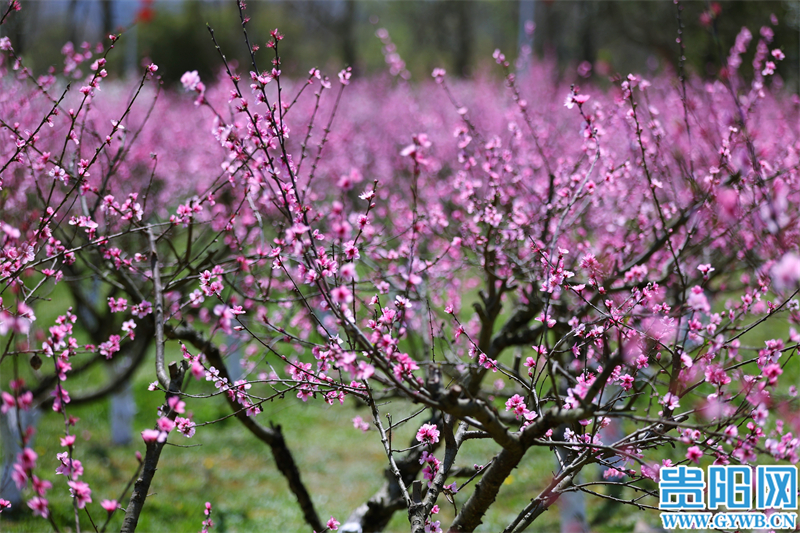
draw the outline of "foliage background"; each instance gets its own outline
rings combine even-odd
[[[533,20],[536,25],[532,45],[537,56],[556,60],[562,73],[574,70],[583,60],[595,64],[594,77],[601,80],[613,72],[649,74],[677,64],[674,5],[670,1],[512,0],[504,1],[386,0],[254,0],[248,4],[251,32],[266,36],[268,30],[278,26],[293,45],[283,62],[284,73],[302,75],[313,65],[335,71],[348,64],[363,75],[385,69],[380,43],[374,34],[376,29],[385,26],[415,79],[426,79],[434,67],[444,67],[450,73],[469,77],[490,66],[492,50],[499,48],[511,59],[520,44],[526,44],[524,21]],[[205,80],[218,68],[218,59],[204,25],[212,22],[217,36],[229,58],[243,60],[246,50],[239,37],[238,13],[227,0],[22,0],[25,9],[1,32],[14,35],[15,47],[40,71],[60,61],[59,49],[64,42],[97,41],[102,35],[137,22],[134,39],[124,39],[119,46],[126,49],[127,70],[146,57],[161,66],[164,79],[175,82],[185,70],[197,70]],[[746,25],[756,32],[774,13],[780,21],[775,30],[775,41],[781,44],[787,57],[779,67],[779,74],[795,93],[800,91],[800,2],[783,0],[713,2],[722,10],[710,28],[700,23],[701,15],[712,7],[709,1],[684,1],[688,67],[700,76],[714,74],[741,27]],[[122,76],[124,68],[119,64],[108,70]],[[743,74],[753,70],[745,61]]]

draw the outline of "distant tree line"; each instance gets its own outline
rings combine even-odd
[[[251,2],[248,12],[253,14],[250,32],[256,41],[265,41],[269,30],[279,25],[293,45],[291,57],[284,58],[283,70],[290,74],[305,74],[301,65],[316,64],[321,68],[337,69],[349,64],[358,73],[374,72],[385,67],[380,41],[374,36],[377,28],[386,28],[414,79],[426,78],[434,67],[443,67],[455,75],[472,76],[490,61],[493,50],[499,48],[510,58],[517,58],[521,46],[531,42],[534,55],[557,61],[559,73],[572,76],[583,63],[583,75],[602,81],[615,72],[650,72],[678,62],[675,29],[675,12],[672,2],[538,0],[497,2],[481,1],[412,1],[321,0],[298,2],[269,0]],[[145,58],[162,65],[164,80],[174,83],[186,69],[196,70],[206,79],[219,67],[216,52],[208,47],[209,34],[203,29],[206,22],[216,23],[218,41],[228,49],[228,58],[242,62],[246,52],[239,40],[238,15],[229,2],[219,0],[175,2],[100,0],[63,0],[44,3],[22,0],[30,5],[14,23],[3,27],[3,34],[13,34],[23,52],[35,59],[34,68],[43,69],[58,60],[56,43],[95,41],[112,30],[135,25],[117,46],[128,49],[129,63],[138,63]],[[800,2],[772,0],[760,1],[684,2],[684,18],[687,67],[698,75],[715,75],[741,26],[769,25],[773,13],[780,22],[774,29],[776,42],[784,43],[786,58],[778,70],[782,80],[800,89],[800,34]],[[536,25],[532,35],[524,35],[528,19]],[[746,60],[742,74],[752,69]]]

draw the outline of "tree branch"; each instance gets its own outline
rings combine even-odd
[[[158,380],[162,387],[169,388],[169,379],[164,364],[164,322],[163,299],[159,263],[156,247],[156,241],[151,229],[148,228],[147,232],[149,237],[151,256],[151,269],[154,286],[155,296],[155,318],[156,354],[156,372]]]
[[[307,523],[316,531],[321,531],[325,528],[316,511],[311,498],[301,478],[299,470],[291,452],[284,439],[280,425],[264,426],[248,415],[234,399],[225,393],[226,399],[234,412],[234,416],[257,438],[269,446],[273,455],[276,465],[289,484],[290,489],[297,499]],[[204,353],[210,364],[219,370],[219,376],[232,382],[225,363],[219,348],[215,345],[200,332],[189,326],[181,326],[176,329],[167,324],[164,331],[167,338],[185,341]]]
[[[133,533],[137,526],[139,518],[149,491],[150,486],[156,471],[161,452],[166,443],[166,438],[163,442],[152,442],[146,443],[146,451],[141,474],[135,484],[126,512],[120,533]],[[185,371],[188,366],[184,360],[179,370],[177,363],[172,363],[169,368],[171,378],[168,385],[167,399],[179,393]],[[177,414],[174,410],[170,409],[168,416],[173,421]]]

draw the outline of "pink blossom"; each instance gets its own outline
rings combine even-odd
[[[338,530],[340,524],[332,515],[328,521],[327,521],[326,525],[329,529],[333,531]]]
[[[81,461],[69,458],[69,452],[56,453],[57,458],[61,464],[56,470],[56,475],[64,475],[73,479],[76,479],[83,475],[84,470]]]
[[[427,520],[424,529],[424,533],[442,533],[441,525],[441,521],[435,521]]]
[[[193,71],[187,71],[181,76],[180,81],[184,89],[188,91],[194,91],[197,87],[201,80],[199,76],[197,70]]]
[[[701,264],[696,268],[704,275],[704,279],[708,279],[708,275],[715,270],[710,264]]]
[[[157,425],[159,429],[162,433],[169,433],[175,428],[176,422],[166,417],[160,417],[157,421]]]
[[[107,359],[111,359],[114,353],[120,352],[120,341],[121,339],[119,335],[110,335],[109,340],[100,344],[99,349],[100,354],[105,356]]]
[[[361,430],[362,432],[366,432],[370,430],[370,425],[359,416],[357,416],[352,419],[353,426],[357,429]]]
[[[621,388],[626,391],[630,391],[633,386],[635,381],[634,377],[629,374],[625,374],[620,377],[619,383]]]
[[[117,509],[119,504],[116,500],[111,500],[105,499],[100,502],[100,504],[108,513],[112,513],[113,512]]]
[[[16,408],[16,401],[13,395],[7,392],[3,391],[0,395],[2,401],[2,405],[0,405],[0,413],[5,414],[11,409]]]
[[[785,290],[794,289],[800,279],[800,256],[792,252],[783,255],[782,259],[778,263],[773,266],[771,272],[773,281],[777,290]]]
[[[205,376],[205,369],[202,364],[197,361],[192,363],[191,370],[192,375],[198,380]]]
[[[583,94],[578,94],[572,91],[567,97],[564,104],[568,109],[572,109],[575,104],[582,105],[589,100],[590,96]]]
[[[355,379],[361,380],[365,380],[370,378],[374,374],[375,370],[374,366],[364,361],[359,361],[358,365],[358,369],[355,375]]]
[[[38,456],[35,451],[30,448],[25,447],[17,456],[17,460],[20,465],[27,471],[31,470],[35,468]]]
[[[643,464],[641,467],[641,475],[654,481],[658,482],[660,479],[659,472],[662,465],[655,463],[651,465]]]
[[[158,430],[152,429],[146,429],[142,431],[142,437],[145,443],[152,443],[157,441],[162,442],[162,432]]]
[[[127,308],[127,300],[124,298],[113,299],[115,298],[109,296],[108,301],[109,307],[112,313],[121,312],[125,311]]]
[[[350,304],[353,300],[353,295],[349,288],[343,285],[341,285],[331,290],[331,296],[334,303],[341,304]]]
[[[418,431],[416,435],[416,439],[421,443],[430,445],[438,442],[440,433],[436,425],[430,424],[423,424]]]
[[[175,421],[177,431],[184,435],[185,437],[190,438],[194,436],[196,430],[194,422],[187,418],[183,417],[176,417]]]
[[[55,398],[52,409],[56,412],[61,412],[64,405],[70,403],[71,400],[68,391],[59,385],[51,392],[51,396]]]
[[[39,496],[35,496],[27,502],[28,507],[32,509],[34,515],[47,519],[50,513],[49,504],[47,500]]]
[[[31,320],[23,316],[16,316],[0,311],[0,336],[6,335],[8,331],[25,335],[30,331]]]
[[[698,286],[694,286],[690,291],[690,293],[686,301],[690,308],[703,313],[710,313],[710,306],[702,288]]]
[[[17,400],[17,404],[19,408],[23,411],[27,411],[31,408],[33,401],[33,395],[32,391],[26,391],[18,396]],[[60,379],[63,381],[63,378]]]
[[[31,482],[33,490],[40,496],[44,496],[48,490],[52,489],[52,483],[47,480],[43,480],[34,475],[32,478]]]
[[[213,273],[207,270],[200,274],[200,287],[205,296],[211,296],[213,295],[220,296],[224,287],[221,280],[221,276],[217,273]]]
[[[661,400],[660,403],[664,405],[667,408],[674,411],[676,409],[680,407],[679,398],[675,395],[668,391]]]
[[[439,470],[441,466],[441,462],[432,454],[424,450],[420,458],[420,464],[427,464],[423,469],[423,478],[427,480],[429,487],[436,474]]]
[[[203,529],[202,527],[201,533],[207,533],[209,529],[213,527],[214,523],[211,518],[212,506],[210,502],[205,502],[204,515],[209,517],[202,522]]]
[[[27,485],[29,478],[28,473],[19,463],[15,463],[12,468],[12,473],[11,475],[12,479],[19,490],[24,489]]]
[[[132,320],[124,321],[121,327],[123,332],[128,334],[129,338],[134,339],[134,331],[136,327],[136,323]]]
[[[139,318],[143,318],[152,312],[152,307],[151,303],[145,300],[140,303],[135,305],[131,309],[133,315]]]
[[[781,367],[778,363],[771,363],[766,366],[762,369],[763,375],[767,378],[769,385],[775,385],[779,376],[783,373],[783,369]]]
[[[517,420],[519,420],[520,415],[523,415],[528,412],[526,405],[522,396],[515,394],[506,402],[506,411],[513,411],[515,415]]]
[[[353,263],[345,263],[340,269],[340,273],[345,280],[352,281],[358,281],[358,277],[355,264]]]
[[[699,464],[699,460],[703,455],[703,453],[698,446],[693,446],[687,449],[686,458],[692,461],[697,464]]]
[[[354,241],[349,241],[344,244],[343,248],[345,256],[348,260],[353,261],[359,259],[360,255],[358,248],[355,245]]]
[[[75,498],[78,509],[83,509],[87,503],[92,503],[91,494],[91,490],[87,483],[79,481],[67,481],[70,488],[70,494]]]
[[[168,404],[170,408],[177,413],[181,414],[185,412],[185,402],[181,400],[178,396],[170,396],[168,399]]]

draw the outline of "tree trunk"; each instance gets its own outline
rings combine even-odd
[[[101,0],[100,2],[102,14],[102,39],[105,39],[110,34],[114,32],[114,9],[113,0]]]
[[[357,11],[357,6],[355,0],[346,0],[345,5],[345,9],[340,26],[340,33],[342,40],[342,59],[345,65],[352,67],[356,72],[357,53],[356,48],[356,36],[355,32]]]
[[[472,46],[473,38],[471,9],[472,11],[472,3],[467,1],[460,1],[454,3],[457,19],[457,45],[455,61],[455,69],[458,76],[468,76],[470,72],[472,57]]]
[[[535,20],[535,0],[520,0],[519,4],[518,39],[517,49],[519,56],[517,67],[517,71],[522,73],[527,71],[532,58],[533,48],[533,32],[527,27],[529,22],[533,24]]]

